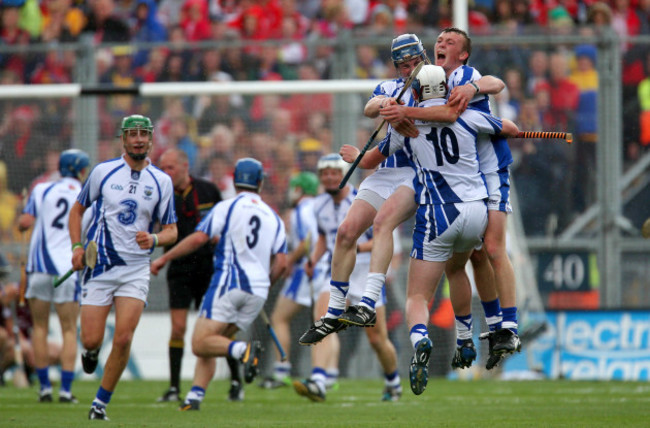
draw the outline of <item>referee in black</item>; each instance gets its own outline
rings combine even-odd
[[[170,387],[157,401],[161,402],[172,401],[181,401],[180,392],[180,376],[188,312],[193,302],[194,308],[198,309],[202,298],[209,285],[213,271],[213,246],[208,243],[191,254],[171,262],[167,271],[167,277],[172,330],[169,343]],[[186,153],[180,149],[170,148],[161,155],[159,163],[160,168],[171,177],[174,188],[175,209],[177,214],[178,242],[193,232],[200,221],[222,198],[217,187],[209,181],[194,177],[189,174],[189,161]],[[243,392],[238,361],[228,358],[231,375],[231,388],[229,392],[229,399],[237,401],[242,400]],[[166,251],[173,247],[166,247]]]

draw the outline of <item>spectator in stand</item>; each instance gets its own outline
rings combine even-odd
[[[0,10],[1,15],[0,20],[0,42],[4,45],[27,45],[30,41],[30,34],[19,26],[20,9],[25,1],[16,0],[14,1],[3,1]],[[0,58],[0,68],[12,70],[24,80],[26,71],[26,59],[24,55],[20,54],[3,54]]]
[[[388,74],[388,70],[385,63],[379,58],[376,47],[365,45],[359,45],[357,48],[357,64],[355,72],[356,78],[363,79],[382,79],[386,78]]]
[[[558,52],[551,54],[549,63],[550,85],[550,104],[552,119],[551,127],[555,129],[562,130],[573,129],[575,114],[577,110],[580,96],[579,89],[568,77],[568,62],[565,54]]]
[[[298,169],[301,171],[307,171],[316,173],[318,161],[324,152],[322,143],[315,139],[311,138],[307,138],[300,141],[298,145],[298,152],[297,156],[298,160]]]
[[[280,38],[291,41],[279,47],[279,57],[282,62],[286,64],[299,64],[303,62],[307,59],[307,49],[303,42],[304,34],[300,29],[300,21],[293,16],[283,16],[282,22]]]
[[[188,41],[201,41],[210,39],[211,31],[208,10],[208,2],[205,0],[186,0],[180,12],[181,16],[179,22],[180,27],[183,29],[185,37]]]
[[[128,42],[130,39],[130,32],[129,27],[126,22],[114,15],[115,7],[114,0],[90,0],[90,10],[86,17],[86,24],[81,32],[92,34],[96,43],[111,43]]]
[[[159,80],[161,82],[182,82],[186,81],[187,76],[185,73],[184,59],[184,55],[180,53],[175,52],[167,56],[163,70]]]
[[[73,6],[72,0],[50,0],[41,2],[42,15],[43,17],[41,34],[40,38],[42,42],[71,42],[76,41],[83,28],[85,21],[84,13],[77,7]]]
[[[215,154],[210,159],[208,169],[208,174],[204,177],[214,183],[219,190],[224,200],[235,196],[236,193],[233,182],[232,167],[233,163],[231,157],[225,157],[219,154]]]
[[[3,122],[0,126],[0,144],[2,148],[0,159],[5,162],[8,170],[8,175],[11,179],[9,186],[10,190],[17,194],[21,193],[22,189],[28,187],[32,179],[43,171],[43,149],[42,144],[44,137],[35,126],[38,116],[38,112],[34,106],[22,105],[3,118]]]
[[[209,133],[214,126],[219,124],[228,125],[231,121],[233,117],[242,117],[247,118],[248,114],[244,106],[244,101],[240,94],[234,94],[230,95],[208,95],[197,97],[194,107],[194,117],[198,117],[198,135],[204,135]],[[232,81],[232,76],[224,72],[220,71],[212,75],[211,81],[216,82],[228,82]]]
[[[100,78],[100,82],[104,84],[109,84],[115,87],[131,87],[138,83],[137,78],[134,72],[133,61],[133,52],[131,46],[117,46],[112,49],[113,57],[113,64]],[[112,95],[101,100],[105,105],[106,111],[111,118],[116,121],[136,110],[137,106],[135,97],[131,95]]]
[[[439,26],[438,19],[439,14],[438,7],[439,0],[417,0],[419,1],[408,2],[407,8],[408,16],[407,28],[409,28],[412,33],[421,33],[424,28],[444,28],[446,27]]]
[[[67,66],[65,59],[66,52],[52,50],[44,54],[45,55],[44,59],[37,64],[29,79],[32,84],[63,84],[71,82],[71,71]]]
[[[197,159],[198,149],[196,142],[190,133],[190,127],[194,125],[193,119],[186,117],[176,117],[171,120],[171,124],[168,136],[168,141],[169,147],[177,148],[186,153],[189,164],[189,170],[191,174],[194,174],[197,167],[198,157]],[[191,125],[187,122],[191,120],[193,125]]]
[[[547,76],[549,59],[547,52],[540,50],[533,50],[529,57],[528,64],[528,75],[526,85],[526,92],[529,94],[533,94],[538,84],[547,82],[548,78]]]
[[[292,94],[283,104],[286,108],[292,112],[292,131],[296,133],[302,132],[307,128],[309,115],[315,112],[321,112],[325,114],[329,117],[332,111],[332,94],[323,93],[321,94]],[[310,63],[305,63],[300,65],[298,72],[298,80],[318,80],[319,76],[316,67]]]
[[[597,128],[598,74],[595,67],[597,55],[596,47],[592,45],[580,45],[575,47],[576,68],[571,74],[569,78],[579,89],[579,98],[574,131],[576,137],[573,148],[574,166],[571,170],[575,177],[572,194],[574,195],[574,212],[582,212],[594,201],[595,177],[592,172],[596,166],[596,156]]]
[[[148,58],[148,61],[141,66],[135,69],[135,78],[144,83],[149,83],[160,82],[165,70],[165,65],[167,57],[167,49],[163,47],[158,47],[150,50]]]
[[[130,21],[131,33],[131,40],[136,43],[142,43],[161,42],[167,40],[167,30],[163,24],[157,19],[157,6],[155,0],[136,0]],[[134,67],[140,67],[146,64],[149,59],[150,49],[141,49],[135,54],[134,63]]]
[[[213,77],[219,73],[224,73],[221,69],[221,53],[219,50],[212,48],[197,51],[195,55],[195,60],[193,61],[196,65],[196,69],[192,71],[192,80],[197,81],[208,81],[213,80]],[[232,80],[231,75],[229,80]]]
[[[504,76],[504,82],[505,82],[509,100],[507,101],[518,114],[520,105],[525,96],[524,79],[524,73],[520,68],[516,67],[505,69]],[[517,118],[505,117],[513,121]],[[503,114],[498,116],[503,117]]]

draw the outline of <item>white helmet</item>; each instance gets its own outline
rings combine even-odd
[[[435,65],[424,65],[419,72],[413,81],[411,86],[416,92],[418,100],[422,101],[435,98],[443,98],[447,95],[446,73],[442,67]]]
[[[317,164],[317,169],[319,172],[324,169],[328,168],[341,170],[344,175],[346,174],[350,166],[347,162],[345,162],[339,154],[335,153],[330,153],[330,154],[322,156],[319,160]]]

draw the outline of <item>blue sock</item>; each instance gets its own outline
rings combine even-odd
[[[48,372],[49,374],[49,366],[46,366],[46,367],[38,369],[38,367],[36,370],[40,385],[42,390],[46,388],[51,388],[51,385],[52,386],[50,382]]]
[[[72,371],[68,371],[62,370],[61,373],[61,383],[60,390],[66,392],[70,392],[71,388],[71,385],[74,378],[74,372]]]
[[[111,399],[113,393],[114,392],[105,390],[104,388],[100,386],[97,392],[95,400],[94,399],[93,404],[97,403],[101,406],[105,406],[108,405]]]
[[[502,328],[506,328],[510,330],[516,334],[518,334],[517,312],[517,308],[516,306],[502,309],[503,315]]]
[[[491,332],[495,331],[501,328],[502,318],[502,312],[499,299],[498,298],[492,301],[486,302],[481,301],[484,311],[487,324]]]

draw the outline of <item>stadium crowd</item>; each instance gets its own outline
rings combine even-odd
[[[174,82],[351,78],[390,78],[396,73],[385,52],[373,45],[357,45],[353,76],[334,76],[335,44],[351,34],[360,37],[390,37],[407,31],[419,34],[430,50],[438,30],[452,25],[451,1],[436,0],[405,1],[395,0],[159,0],[2,0],[0,14],[0,84],[49,84],[81,81],[75,68],[79,60],[74,49],[29,50],[31,45],[65,46],[89,38],[95,45],[95,63],[99,84],[129,86],[143,82]],[[553,234],[594,201],[595,144],[597,139],[597,50],[593,44],[574,46],[482,46],[472,57],[472,65],[507,82],[507,90],[495,98],[497,115],[514,120],[524,130],[571,130],[576,136],[575,149],[525,139],[510,142],[517,159],[512,171],[517,185],[526,188],[527,197],[519,202],[527,235]],[[269,175],[264,196],[271,206],[281,210],[287,208],[286,193],[291,173],[301,170],[314,170],[317,157],[332,150],[331,120],[333,96],[326,94],[281,96],[210,96],[146,99],[124,95],[99,98],[99,161],[114,157],[120,152],[114,136],[117,122],[125,115],[137,112],[151,116],[156,124],[154,162],[165,149],[178,146],[188,154],[192,174],[212,180],[226,196],[233,193],[230,176],[234,160],[248,154],[262,160]],[[71,99],[22,100],[0,100],[1,121],[0,196],[4,201],[0,220],[2,239],[12,239],[11,229],[21,191],[57,173],[48,160],[71,145],[75,117]],[[591,0],[477,0],[470,2],[469,31],[473,38],[489,35],[565,34],[594,35],[608,26],[622,36],[650,34],[650,0],[595,1]],[[633,163],[650,143],[650,51],[644,45],[624,43],[622,47],[625,159]],[[561,182],[573,189],[552,205],[545,202],[545,190]],[[367,139],[369,131],[361,127],[358,141]],[[24,47],[15,51],[4,47]],[[259,44],[274,39],[277,43]]]

